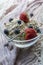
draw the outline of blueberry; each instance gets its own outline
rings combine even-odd
[[[19,34],[20,32],[19,28],[18,30],[17,28],[14,32],[15,34]]]
[[[18,22],[17,20],[18,24],[22,24],[21,23],[20,19]]]
[[[33,14],[33,13],[31,13],[30,15],[32,18]]]
[[[33,26],[31,25],[27,26],[30,28],[33,28]]]
[[[37,29],[37,32],[40,33],[41,33],[40,29]]]
[[[9,21],[10,22],[14,19],[12,18],[10,18]]]
[[[38,33],[41,33],[40,29],[38,28],[40,27],[37,27],[35,28]]]
[[[4,33],[7,35],[9,35],[9,31],[6,29],[5,28]]]

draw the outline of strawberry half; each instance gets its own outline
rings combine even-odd
[[[25,40],[28,40],[33,38],[37,36],[37,34],[36,30],[35,30],[31,28],[27,28],[25,31],[26,36],[25,34]]]
[[[35,29],[31,28],[26,28],[25,31],[25,33],[34,33],[32,34],[37,33]]]
[[[23,12],[24,13],[21,13],[19,18],[25,22],[26,23],[30,22],[29,21],[29,17],[28,19],[27,13]]]

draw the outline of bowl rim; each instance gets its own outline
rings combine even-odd
[[[29,40],[13,40],[11,39],[8,37],[6,38],[9,38],[8,40],[11,41],[18,43],[23,43],[30,42],[40,37],[40,34],[35,37]]]

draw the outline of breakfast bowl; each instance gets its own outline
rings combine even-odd
[[[28,40],[17,40],[18,39],[11,38],[4,34],[4,29],[5,29],[4,25],[6,22],[9,22],[9,19],[11,19],[10,22],[12,19],[14,19],[14,16],[16,18],[16,16],[19,16],[21,12],[23,12],[23,11],[19,10],[21,8],[22,9],[22,7],[24,4],[21,5],[22,5],[16,8],[14,11],[11,12],[12,12],[5,16],[4,18],[1,20],[0,24],[1,26],[0,25],[1,33],[2,33],[2,35],[4,35],[6,39],[8,40],[8,43],[12,42],[13,45],[20,48],[26,48],[26,47],[29,47],[35,44],[40,38],[41,37],[41,34],[37,34],[38,35],[31,39],[28,39]],[[32,19],[35,19],[35,16],[33,16],[33,14],[31,13],[32,16],[31,17],[33,16],[33,18]],[[19,12],[16,11],[19,10]],[[26,20],[25,22],[28,21]],[[34,7],[32,7],[33,9]],[[25,9],[23,9],[24,11]],[[28,26],[28,24],[26,24]],[[25,3],[26,4],[26,3]],[[29,8],[28,8],[29,9]],[[31,9],[30,9],[31,10]],[[34,11],[33,11],[34,12]],[[15,13],[16,12],[16,13]],[[29,12],[30,13],[30,12]],[[17,14],[17,15],[16,14]],[[19,14],[19,15],[18,15]],[[37,17],[36,17],[37,18]],[[26,18],[27,19],[27,18]],[[30,18],[31,19],[31,18]],[[24,20],[25,20],[25,19]]]
[[[9,43],[7,44],[12,44],[10,43],[11,41],[13,45],[19,48],[30,48],[28,47],[35,45],[33,44],[37,43],[41,36],[41,34],[37,35],[36,37],[29,40],[24,40],[20,41],[22,40],[17,40],[11,39],[5,35],[2,31],[1,29],[1,32],[7,40],[7,43],[5,44]]]
[[[40,38],[41,36],[40,32],[39,34],[37,34],[38,35],[30,39],[22,39],[21,41],[20,39],[17,39],[17,37],[15,38],[15,36],[13,38],[12,37],[10,37],[9,36],[5,34],[5,31],[4,30],[5,30],[5,26],[4,26],[5,23],[7,21],[5,20],[5,22],[2,25],[3,26],[3,30],[2,27],[0,28],[1,30],[2,35],[4,35],[6,39],[9,41],[7,43],[9,43],[12,42],[13,45],[19,48],[26,48],[29,47],[35,44]],[[30,27],[29,29],[31,29]],[[27,35],[27,32],[26,35]],[[32,33],[35,34],[35,33]],[[9,22],[8,23],[9,23]],[[24,24],[23,24],[24,25]],[[10,35],[11,36],[11,35]],[[18,35],[17,35],[18,36]]]

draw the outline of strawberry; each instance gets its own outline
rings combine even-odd
[[[36,30],[32,28],[27,28],[26,30],[25,28],[25,33],[36,33]]]
[[[31,39],[30,38],[30,34],[26,34],[25,36],[25,40]]]
[[[24,21],[26,24],[29,20],[29,19],[27,15],[27,13],[23,12],[20,14],[20,19]]]
[[[27,28],[25,31],[25,40],[31,39],[37,36],[37,34],[35,30],[31,28]]]

